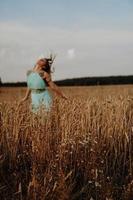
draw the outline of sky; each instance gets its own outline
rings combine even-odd
[[[17,0],[0,0],[0,76],[3,82],[9,82],[26,81],[26,71],[33,68],[39,57],[43,56],[48,57],[50,53],[56,54],[56,58],[53,64],[54,72],[52,75],[53,80],[59,80],[69,78],[95,76],[129,75],[133,75],[133,68],[132,64],[133,54],[133,0],[25,0],[21,1]]]

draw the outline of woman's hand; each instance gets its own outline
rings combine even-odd
[[[66,100],[68,100],[68,97],[63,94],[62,97],[63,98]]]
[[[26,101],[28,98],[31,91],[29,88],[27,88],[25,97],[24,98],[20,100],[19,104],[20,104]]]

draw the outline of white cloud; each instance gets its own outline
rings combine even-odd
[[[75,49],[73,48],[69,49],[68,48],[67,55],[68,59],[73,59],[75,56]]]

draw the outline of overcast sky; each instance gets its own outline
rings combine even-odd
[[[58,80],[68,78],[90,76],[128,75],[133,75],[133,0],[25,0],[21,1],[17,0],[1,0],[0,3],[0,76],[3,82],[18,81],[26,81],[26,71],[34,66],[39,56],[48,56],[51,51],[57,55],[54,65],[55,71],[53,75],[53,80]]]

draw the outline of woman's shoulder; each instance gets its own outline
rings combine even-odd
[[[41,70],[37,73],[41,74],[39,75],[42,76],[44,79],[48,77],[49,76],[48,72],[45,71],[45,70]]]
[[[32,71],[33,73],[33,70],[32,69],[28,69],[26,73],[27,76],[31,74]]]
[[[52,78],[50,73],[46,72],[45,71],[44,77],[47,82],[47,83],[53,80],[52,79]]]
[[[37,72],[41,75],[40,76],[44,77],[45,71],[43,70],[41,70]]]

